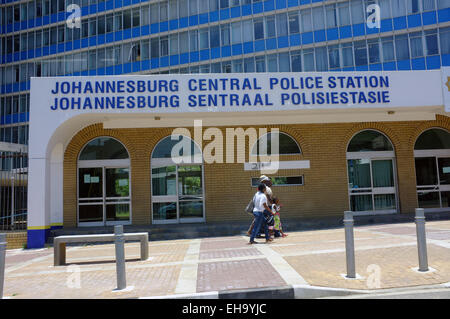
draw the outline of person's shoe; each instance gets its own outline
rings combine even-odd
[[[266,242],[267,243],[272,243],[273,241],[273,239],[269,238],[271,239],[267,239]]]
[[[249,245],[256,244],[258,243],[255,241],[251,241],[248,243]]]

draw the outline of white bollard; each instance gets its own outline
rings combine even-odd
[[[4,298],[3,297],[4,280],[5,266],[6,245],[6,234],[0,234],[0,299]]]
[[[123,225],[118,225],[114,227],[115,237],[115,241],[116,263],[117,285],[117,290],[122,290],[126,288],[126,282],[125,259],[125,255],[124,246],[125,240],[123,230]]]
[[[419,261],[419,269],[417,270],[424,272],[428,271],[427,248],[426,240],[425,221],[424,208],[416,208],[415,213],[416,232],[417,236],[418,255]]]
[[[356,278],[355,262],[354,243],[354,239],[353,224],[354,226],[353,212],[349,211],[345,211],[344,214],[344,221],[343,219],[345,230],[346,257],[347,273],[347,278]]]

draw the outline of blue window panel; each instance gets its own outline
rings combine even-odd
[[[312,3],[321,2],[325,0],[323,0],[312,0]]]
[[[411,67],[410,60],[403,60],[401,61],[397,61],[397,69],[400,70],[411,70]]]
[[[293,7],[298,5],[298,0],[288,0],[288,7]]]
[[[407,21],[406,17],[398,17],[393,19],[394,30],[405,29],[407,26]]]
[[[445,54],[443,55],[442,56],[442,66],[450,66],[450,54]]]
[[[114,66],[114,75],[118,75],[122,74],[122,66],[121,64],[119,65]]]
[[[35,25],[36,27],[41,26],[42,26],[42,17],[38,17],[40,18],[36,18],[35,21]],[[9,32],[11,32],[10,30]]]
[[[261,2],[257,2],[259,3],[255,3],[252,5],[253,9],[253,14],[262,13],[263,11],[263,3]]]
[[[193,26],[198,25],[198,15],[193,15],[195,16],[190,16],[189,19],[189,26]]]
[[[231,18],[233,18],[240,17],[241,13],[240,7],[238,6],[234,7],[232,7],[231,10]]]
[[[19,90],[19,83],[14,83],[12,89],[13,92],[18,92]]]
[[[64,47],[65,47],[64,43],[60,43],[62,44],[58,44],[57,47],[57,52],[60,53],[64,52]]]
[[[230,13],[229,9],[222,9],[224,10],[220,10],[220,20],[225,20],[230,18]]]
[[[136,61],[138,62],[133,62],[132,64],[132,68],[133,72],[139,72],[140,70],[140,61]]]
[[[337,28],[333,28],[331,29],[327,29],[326,31],[327,35],[327,39],[328,41],[333,40],[337,40],[339,36],[339,32]]]
[[[123,73],[131,73],[132,68],[132,64],[131,66],[132,63],[127,63],[123,64]]]
[[[278,48],[284,48],[289,46],[289,40],[288,36],[284,36],[282,37],[278,37]]]
[[[184,64],[189,63],[189,53],[184,53],[180,55],[180,64]]]
[[[318,31],[314,31],[314,42],[319,42],[326,41],[326,35],[325,30],[320,30]]]
[[[97,13],[97,4],[93,4],[89,6],[89,10],[90,14],[94,14]]]
[[[19,116],[19,122],[25,122],[27,121],[27,117],[28,113],[20,113]]]
[[[366,33],[367,35],[372,34],[377,34],[380,30],[380,29],[376,27],[372,28],[369,28],[366,24]]]
[[[177,29],[178,27],[178,20],[176,19],[172,19],[174,20],[170,20],[169,23],[169,29],[172,30]]]
[[[265,49],[265,41],[263,40],[256,40],[254,44],[254,48],[255,52],[264,51]]]
[[[358,66],[356,67],[356,71],[368,71],[368,66],[366,65],[362,65],[364,66]]]
[[[14,61],[19,61],[20,59],[20,53],[16,52],[18,53],[14,53],[13,55]]]
[[[264,1],[263,6],[264,4],[264,11],[270,11],[275,9],[275,4],[274,0],[266,0],[268,1]]]
[[[169,66],[169,57],[168,56],[160,58],[160,67],[165,67]]]
[[[200,14],[199,17],[199,24],[204,24],[209,22],[209,17],[208,13],[202,13],[204,14]]]
[[[98,69],[97,70],[97,75],[105,75],[105,68],[100,68]]]
[[[141,0],[132,0],[132,4],[138,4],[140,1]]]
[[[352,37],[352,35],[351,26],[344,26],[339,28],[339,33],[340,39],[343,39]]]
[[[86,7],[82,7],[81,10],[81,15],[84,16],[89,15],[89,6],[84,6]]]
[[[114,33],[109,33],[105,35],[105,39],[106,43],[114,42]]]
[[[422,18],[423,24],[424,25],[436,24],[437,22],[437,18],[436,13],[435,11],[431,11],[429,12],[425,12],[422,14]]]
[[[239,55],[243,53],[243,51],[242,44],[235,44],[233,45],[232,46],[232,55]]]
[[[277,43],[276,38],[272,38],[265,40],[266,42],[266,49],[269,50],[276,49],[277,47]]]
[[[199,52],[197,51],[193,52],[190,52],[190,62],[198,62],[199,60]]]
[[[150,31],[152,34],[160,32],[159,31],[159,24],[154,23],[156,24],[151,24],[150,27]]]
[[[219,57],[221,57],[220,48],[221,47],[215,47],[217,48],[212,48],[211,51],[211,59],[221,58]]]
[[[10,115],[6,115],[4,118],[5,125],[6,124],[11,124],[12,122],[12,116]]]
[[[132,30],[132,37],[139,37],[140,35],[140,27],[134,27]]]
[[[89,46],[95,46],[96,44],[97,37],[95,36],[91,37],[89,39]]]
[[[85,76],[89,75],[89,72],[87,71],[82,71],[81,74],[81,76]]]
[[[18,114],[13,114],[12,117],[12,123],[17,123],[19,119],[19,118]]]
[[[114,9],[114,1],[112,0],[108,1],[106,3],[106,10],[110,10]]]
[[[105,72],[106,75],[113,75],[114,73],[114,67],[112,66],[108,66],[110,67],[106,67]]]
[[[392,19],[383,19],[385,20],[381,20],[381,28],[380,32],[388,32],[393,30],[393,24]]]
[[[141,70],[149,70],[150,68],[150,60],[144,60],[142,61]]]
[[[231,46],[225,46],[221,48],[221,57],[227,57],[231,56]]]
[[[440,56],[429,56],[431,57],[427,57],[426,60],[427,69],[439,69],[441,67],[440,60]]]
[[[114,37],[115,41],[118,41],[122,40],[122,31],[117,31],[114,33]]]
[[[81,44],[81,40],[77,39],[79,40],[74,40],[73,43],[73,50],[78,49],[80,48]]]
[[[27,58],[27,51],[24,51],[20,52],[20,60],[26,60]],[[63,49],[62,51],[64,51]]]
[[[252,53],[254,51],[253,46],[253,42],[247,42],[243,44],[243,50],[244,54],[248,53]]]
[[[148,25],[143,26],[141,27],[141,31],[140,31],[142,36],[149,35],[150,33],[150,26]]]
[[[81,40],[81,48],[84,48],[89,46],[89,40],[88,38],[84,38],[82,39]]]
[[[353,36],[361,36],[365,34],[365,25],[363,24],[357,24],[352,26],[353,32]]]
[[[313,43],[313,33],[311,32],[306,32],[308,33],[303,33],[302,36],[302,44],[306,44]]]
[[[6,93],[11,93],[12,91],[12,85],[11,84],[7,84],[6,87]]]
[[[64,21],[66,18],[66,13],[64,10],[63,12],[59,12],[58,15],[58,21]],[[67,13],[67,15],[70,15],[70,13]]]
[[[411,61],[412,69],[415,70],[424,70],[426,69],[425,64],[425,59],[423,58],[419,58],[415,59],[412,59]]]
[[[410,15],[407,17],[408,25],[409,28],[420,26],[422,24],[421,19],[421,15],[419,14],[415,14],[417,15]]]
[[[179,56],[177,55],[171,55],[170,58],[170,64],[171,66],[176,65],[180,64],[179,63]]]
[[[7,54],[6,60],[8,64],[9,63],[12,62],[12,54]]]
[[[166,20],[165,22],[161,22],[160,25],[160,32],[163,32],[168,31],[168,23]]]
[[[49,53],[49,47],[43,47],[42,54],[44,56],[48,55]]]
[[[50,15],[50,22],[52,23],[56,23],[58,20],[58,16],[57,14],[54,14]]]
[[[26,90],[30,90],[31,86],[31,81],[30,80],[26,82]]]
[[[74,42],[66,42],[65,45],[65,50],[68,51],[72,50],[74,46]]]
[[[28,50],[27,55],[29,59],[34,58],[34,50]],[[71,44],[71,42],[67,43],[70,44]]]
[[[300,0],[300,4],[302,5],[311,3],[311,0]]]
[[[276,0],[276,8],[279,9],[286,8],[287,4],[286,5],[286,0]]]
[[[252,9],[250,4],[242,6],[242,16],[251,15],[252,13]]]
[[[13,29],[12,24],[8,24],[7,27],[7,33],[9,33],[13,32]]]
[[[123,6],[128,6],[132,4],[131,1],[132,0],[122,0],[123,2]]]
[[[188,27],[188,21],[189,21],[187,17],[182,17],[184,18],[180,18],[179,21],[179,27],[182,28]]]
[[[219,21],[219,11],[213,11],[215,12],[210,12],[209,16],[210,22],[214,22]]]
[[[150,60],[151,62],[151,67],[152,69],[156,68],[159,68],[159,60],[158,58],[154,58]]]
[[[35,19],[32,19],[28,20],[28,27],[31,28],[35,26]],[[5,31],[2,32],[5,33]]]
[[[200,53],[200,59],[201,61],[206,60],[208,60],[210,57],[210,53],[208,49],[204,49],[206,50],[201,50]]]
[[[88,73],[89,76],[95,76],[96,74],[96,70],[89,70]]]
[[[105,36],[103,33],[102,35],[98,35],[97,37],[98,45],[104,44],[105,42]]]
[[[122,0],[115,0],[114,4],[115,8],[119,8],[122,7]]]
[[[447,9],[442,9],[438,11],[438,19],[439,23],[446,22],[446,21],[450,21],[450,8],[445,8]]]
[[[27,21],[22,21],[21,24],[21,28],[20,26],[21,30],[25,30],[27,27]]]
[[[293,34],[295,35],[290,35],[290,45],[293,46],[297,46],[301,45],[301,43],[300,34]]]
[[[20,31],[20,22],[17,22],[13,24],[13,26],[14,32],[19,31]]]
[[[372,64],[374,65],[370,65],[369,68],[370,71],[381,71],[382,69],[382,64]]]
[[[21,82],[20,85],[20,91],[23,91],[27,90],[27,82]]]
[[[42,50],[43,49],[39,48],[35,50],[35,57],[41,57],[42,55]],[[8,63],[8,58],[7,61]]]
[[[101,2],[97,4],[99,5],[98,6],[97,10],[98,12],[102,12],[105,11],[105,2]]]

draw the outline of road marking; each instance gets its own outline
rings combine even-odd
[[[197,263],[199,259],[201,239],[193,239],[190,243],[184,259],[184,262],[181,268],[177,284],[175,291],[176,294],[186,294],[195,293],[197,288],[197,279],[198,275],[197,273],[198,267]]]

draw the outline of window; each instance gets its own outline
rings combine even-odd
[[[327,28],[332,28],[337,26],[337,21],[336,6],[334,3],[333,5],[329,5],[325,7],[326,15],[326,22]]]
[[[266,37],[268,38],[272,38],[276,36],[275,17],[276,16],[270,15],[272,16],[267,16],[265,17],[266,23]]]
[[[324,16],[323,6],[319,6],[312,9],[313,21],[314,26],[314,30],[320,30],[325,29]]]
[[[407,0],[407,13],[410,14],[415,14],[419,12],[420,11],[419,4],[419,0]]]
[[[351,10],[352,24],[356,24],[363,23],[365,22],[363,8],[363,2],[360,0],[352,0],[351,3]]]
[[[303,61],[304,65],[303,70],[306,72],[311,72],[315,70],[314,54],[314,50],[312,49],[306,49],[308,50],[303,50]]]
[[[406,14],[406,5],[405,0],[391,0],[392,16],[395,17],[405,16]]]
[[[355,65],[358,66],[367,65],[367,50],[365,41],[359,41],[354,43],[354,47]]]
[[[370,39],[372,40],[368,40],[369,59],[369,63],[373,64],[374,63],[379,63],[380,61],[380,52],[379,43],[378,39]]]
[[[271,132],[266,134],[259,138],[257,142],[253,145],[251,155],[294,155],[301,154],[300,148],[296,141],[289,135],[285,133],[281,132]],[[274,145],[273,147],[276,148],[276,144],[278,141],[278,150],[272,148],[272,144]]]
[[[121,143],[116,140],[112,138],[106,137],[101,137],[93,140],[87,144],[80,153],[79,160],[102,160],[121,159],[125,159],[129,158],[127,151]]]
[[[290,62],[289,53],[279,53],[278,58],[279,72],[290,72]]]
[[[210,47],[212,48],[219,47],[220,45],[220,27],[218,26],[213,26],[215,27],[211,27],[209,32],[210,40]]]
[[[387,137],[380,133],[376,131],[372,130],[365,130],[355,135],[351,140],[347,148],[347,152],[361,152],[384,151],[394,151],[391,142],[387,138]]]
[[[400,35],[395,37],[395,41],[396,53],[397,60],[404,60],[409,59],[409,53],[408,36],[406,35]]]
[[[204,28],[199,30],[199,48],[200,50],[209,48],[209,30],[208,28]]]
[[[242,43],[241,34],[241,22],[235,22],[231,24],[232,36],[232,44]]]
[[[221,25],[220,29],[221,29],[220,33],[221,32],[220,36],[221,40],[221,44],[222,46],[226,46],[230,45],[230,26],[227,24],[223,25]]]
[[[350,25],[350,21],[349,4],[348,2],[343,2],[345,3],[340,3],[338,4],[339,18],[339,25],[342,26]]]
[[[263,19],[261,18],[259,19],[255,19],[254,22],[254,39],[256,40],[263,39],[264,37],[264,26]]]
[[[291,34],[295,34],[300,32],[299,21],[299,17],[298,12],[292,12],[290,13],[289,14],[289,33]]]
[[[417,33],[412,33],[408,36],[410,36],[411,54],[412,58],[421,57],[423,56],[423,51],[422,36],[421,32],[415,32]]]
[[[329,53],[329,57],[330,69],[332,69],[339,68],[340,66],[339,47],[338,45],[333,45],[335,46],[330,46],[328,49]]]
[[[450,149],[450,133],[445,130],[441,129],[429,129],[421,134],[417,140],[414,147],[415,150],[422,150],[443,149]]]
[[[278,14],[276,15],[277,27],[277,36],[285,36],[288,34],[287,15],[285,14]]]
[[[439,53],[438,46],[437,35],[436,30],[429,30],[425,31],[426,53],[428,56],[431,55],[435,55]]]
[[[446,28],[442,29],[439,29],[440,39],[441,54],[450,54],[450,28]]]
[[[304,9],[306,10],[301,10],[302,31],[303,32],[308,32],[312,31],[312,22],[311,9]]]
[[[291,52],[291,71],[294,72],[301,72],[302,69],[301,64],[301,51],[295,51]]]
[[[327,48],[325,47],[318,47],[320,48],[315,48],[316,64],[316,71],[320,72],[323,71],[327,71],[328,69],[328,59]]]
[[[395,59],[394,50],[393,37],[387,37],[381,39],[382,43],[383,58],[383,62],[387,62],[394,61]]]
[[[256,72],[266,72],[265,57],[266,56],[259,56],[255,58],[256,70]]]

